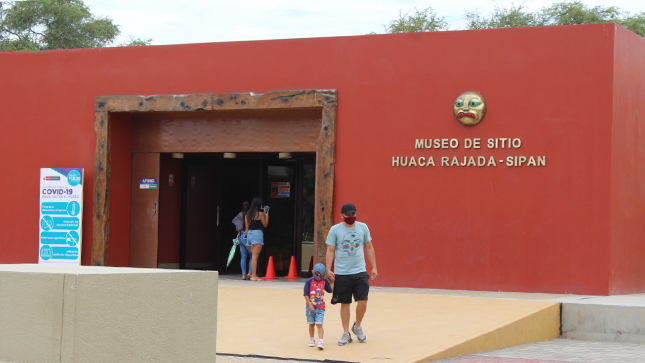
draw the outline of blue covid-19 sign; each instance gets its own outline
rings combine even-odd
[[[40,191],[39,263],[80,265],[82,230],[82,216],[83,168],[42,168],[40,174]]]

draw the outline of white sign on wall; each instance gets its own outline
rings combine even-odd
[[[41,168],[40,179],[39,263],[48,264],[57,264],[80,265],[82,230],[83,186],[84,168]]]

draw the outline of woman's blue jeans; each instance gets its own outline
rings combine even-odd
[[[250,250],[250,247],[245,244],[240,243],[241,263],[242,274],[245,275],[248,273],[250,274],[251,272],[251,260],[252,254]],[[248,266],[248,271],[247,269]]]

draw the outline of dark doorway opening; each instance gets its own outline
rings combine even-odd
[[[277,153],[288,151],[297,157],[300,152],[315,156],[315,188],[313,246],[314,262],[323,262],[325,254],[324,240],[331,225],[333,207],[335,125],[337,98],[335,90],[298,90],[294,91],[273,91],[262,94],[250,93],[97,96],[95,100],[95,113],[94,126],[96,133],[94,161],[93,220],[92,227],[91,264],[119,266],[180,268],[180,218],[172,215],[182,212],[182,186],[191,181],[182,179],[182,155],[204,153]],[[135,154],[155,154],[161,164],[158,169],[145,169],[133,164]],[[305,236],[296,223],[294,240]],[[153,160],[138,158],[137,162],[149,163]],[[296,218],[302,218],[304,212],[296,211]],[[153,243],[156,233],[159,232],[158,244]],[[157,208],[162,204],[170,207],[163,210]],[[162,191],[167,188],[175,191],[167,194]],[[138,210],[129,207],[140,202]],[[217,259],[213,258],[213,265],[217,266]],[[110,242],[110,235],[117,237]],[[218,231],[216,238],[222,237]]]
[[[239,247],[227,268],[227,261],[237,233],[232,220],[241,210],[243,201],[250,201],[255,197],[262,198],[263,204],[271,207],[269,225],[264,231],[266,241],[258,262],[258,276],[265,276],[269,257],[273,258],[276,276],[287,275],[293,257],[298,274],[307,275],[313,252],[315,181],[315,153],[291,153],[288,158],[280,159],[277,153],[237,153],[235,158],[224,158],[222,153],[191,153],[183,155],[181,170],[182,190],[179,268],[217,270],[222,274],[241,274]]]

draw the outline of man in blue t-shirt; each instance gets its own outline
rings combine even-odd
[[[353,341],[349,332],[350,310],[350,305],[352,301],[352,295],[357,303],[356,312],[356,318],[352,330],[361,344],[366,341],[366,337],[363,333],[361,324],[366,311],[369,289],[369,276],[366,270],[365,255],[372,266],[371,277],[372,281],[378,276],[374,249],[368,226],[364,223],[356,222],[356,207],[352,204],[344,204],[341,209],[342,222],[331,227],[327,239],[326,266],[330,267],[334,262],[334,272],[329,267],[328,276],[329,280],[334,283],[333,293],[331,301],[332,304],[341,303],[341,321],[344,331],[341,340],[337,343],[342,346]]]

